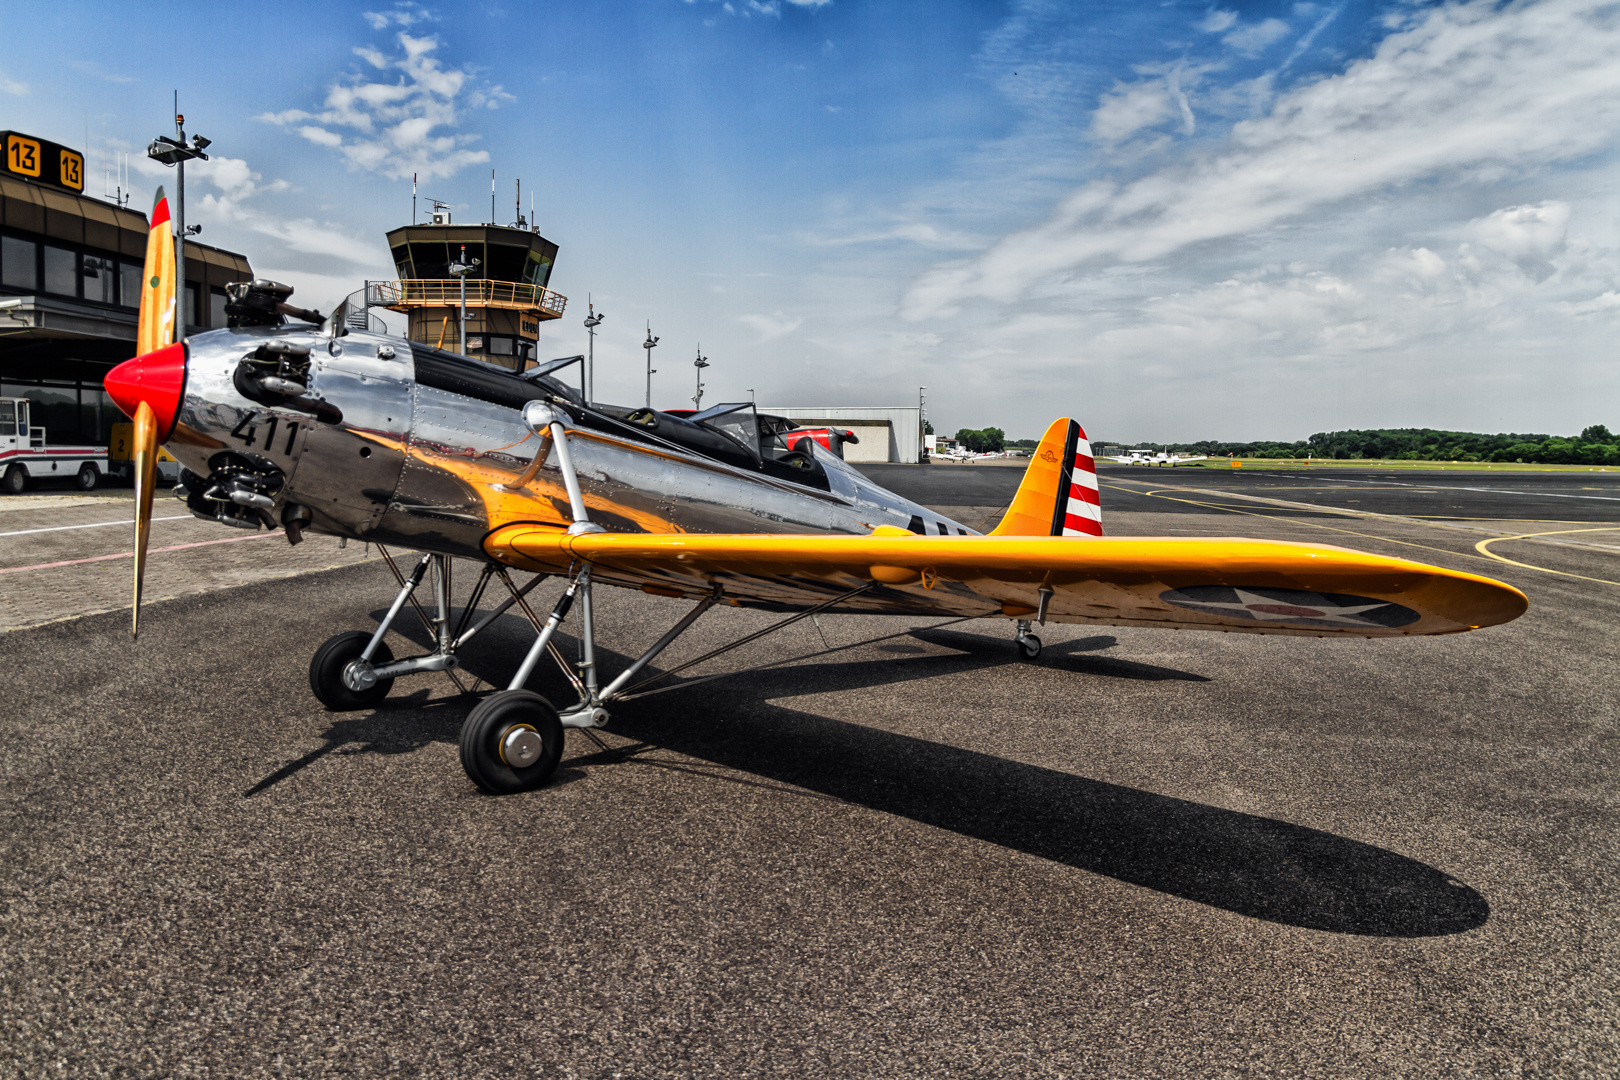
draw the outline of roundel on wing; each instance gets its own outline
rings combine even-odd
[[[1159,598],[1174,606],[1236,620],[1299,627],[1357,627],[1391,629],[1409,625],[1421,617],[1418,612],[1391,602],[1368,597],[1266,587],[1244,587],[1209,585],[1166,590]]]

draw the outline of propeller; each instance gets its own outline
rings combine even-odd
[[[133,601],[131,630],[133,638],[138,638],[140,610],[145,566],[150,535],[156,473],[158,419],[152,408],[144,399],[137,403],[133,419],[133,466],[136,510],[134,523],[135,531]]]
[[[158,446],[171,433],[183,394],[186,361],[184,344],[175,343],[176,301],[175,249],[167,200],[161,186],[154,201],[145,259],[137,331],[137,356],[115,367],[104,379],[105,391],[133,421],[132,460],[135,487],[134,562],[132,637],[138,638],[141,599],[152,518]]]

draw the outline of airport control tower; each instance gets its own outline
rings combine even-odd
[[[407,335],[411,340],[467,354],[520,371],[533,364],[539,322],[562,317],[567,300],[547,287],[559,247],[522,223],[515,226],[453,224],[449,211],[435,206],[430,222],[402,227],[386,234],[400,278],[392,282],[368,282],[368,303],[408,315]],[[465,287],[465,346],[462,342],[463,283]],[[460,267],[470,267],[461,278],[455,275]]]

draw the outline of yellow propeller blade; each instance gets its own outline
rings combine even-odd
[[[140,609],[145,565],[151,529],[158,443],[157,438],[158,419],[151,407],[143,400],[137,407],[133,422],[132,449],[136,509],[135,518],[134,581],[133,598],[132,637],[138,638]]]

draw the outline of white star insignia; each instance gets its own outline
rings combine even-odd
[[[1392,606],[1387,602],[1375,602],[1363,605],[1322,607],[1288,603],[1234,587],[1238,599],[1229,602],[1197,601],[1178,597],[1171,602],[1178,606],[1221,612],[1241,613],[1259,622],[1285,622],[1306,619],[1340,625],[1367,625],[1371,620],[1359,617],[1362,613]]]

